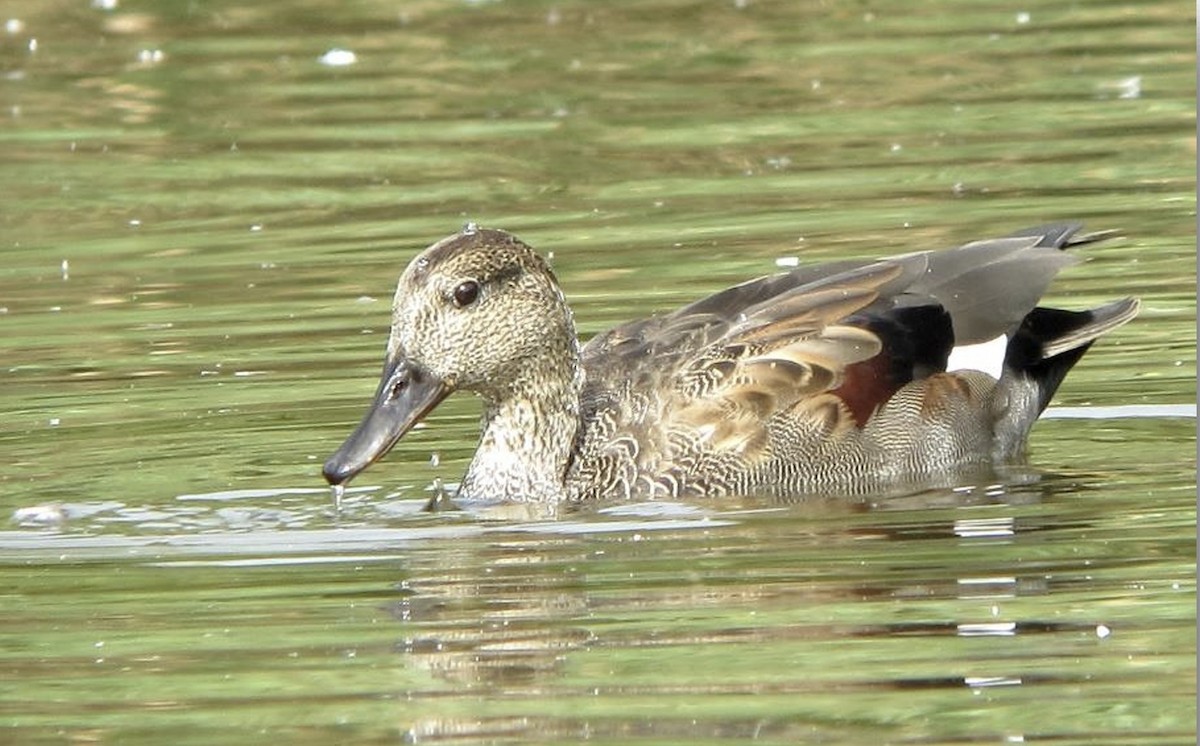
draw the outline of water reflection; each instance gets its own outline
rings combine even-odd
[[[608,708],[631,697],[646,700],[692,696],[818,696],[833,687],[842,692],[983,689],[1024,685],[1028,664],[1019,657],[1004,663],[963,667],[941,659],[939,640],[1100,634],[1101,621],[1065,622],[1026,616],[1021,599],[1041,597],[1052,590],[1047,575],[1031,574],[1020,560],[996,561],[982,555],[959,566],[934,569],[894,545],[927,547],[934,537],[957,542],[967,557],[973,544],[985,549],[1024,544],[1028,533],[1044,528],[1009,514],[962,518],[949,511],[938,521],[895,521],[892,513],[859,514],[855,527],[833,519],[810,524],[791,573],[745,549],[779,545],[771,509],[749,508],[719,513],[715,525],[653,535],[654,519],[610,532],[594,522],[546,535],[537,525],[489,529],[476,541],[425,546],[411,556],[387,610],[404,633],[394,646],[402,665],[426,671],[435,682],[425,689],[399,693],[406,701],[423,702],[437,714],[409,714],[407,729],[415,737],[435,739],[504,733],[511,735],[617,734],[634,725]],[[902,671],[864,664],[850,684],[829,673],[827,662],[807,662],[806,646],[836,649],[855,640],[909,640],[914,649]],[[609,702],[593,718],[554,708],[526,707],[527,717],[479,713],[449,716],[436,704],[443,689],[470,693],[487,701],[590,697]],[[657,719],[646,727],[659,736],[706,737],[791,729],[783,723]],[[852,604],[920,607],[940,598],[960,608],[939,621],[904,621],[880,622],[873,613],[832,619],[822,612]],[[764,683],[752,675],[764,652],[797,660],[787,675]],[[699,674],[706,662],[748,656],[750,669],[726,664],[721,673]],[[839,547],[849,550],[860,570],[837,561]],[[692,512],[696,508],[654,506],[648,512]],[[683,542],[691,546],[686,563],[670,545]],[[805,566],[804,554],[822,553],[824,563]],[[626,505],[617,511],[624,519],[641,508]],[[591,668],[591,660],[609,661],[600,669]]]

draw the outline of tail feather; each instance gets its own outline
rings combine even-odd
[[[1020,451],[1033,424],[1049,403],[1068,372],[1100,336],[1128,322],[1136,316],[1140,305],[1137,298],[1125,298],[1090,310],[1076,311],[1037,307],[1027,315],[1007,347],[1003,374],[998,384],[1004,409],[998,416],[995,426],[995,459],[1010,460]]]
[[[1075,311],[1038,307],[1028,314],[1007,348],[1005,362],[1005,375],[1018,375],[1032,380],[1037,389],[1039,414],[1047,405],[1067,373],[1082,356],[1094,341],[1102,335],[1126,323],[1136,316],[1141,303],[1135,298],[1125,298],[1088,311]]]
[[[1136,316],[1140,307],[1140,301],[1135,298],[1125,298],[1082,313],[1084,323],[1078,326],[1067,325],[1051,338],[1048,334],[1043,347],[1043,358],[1051,358],[1070,350],[1090,343],[1104,334],[1125,324]],[[1035,314],[1040,311],[1050,309],[1035,309]],[[1073,313],[1059,311],[1058,313]]]

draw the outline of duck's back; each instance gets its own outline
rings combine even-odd
[[[1095,338],[1134,317],[1137,301],[1123,300],[1091,311],[1071,312],[1035,307],[1055,273],[1074,259],[1060,249],[1094,240],[1095,236],[1074,237],[1078,225],[1053,225],[941,252],[924,252],[876,262],[838,262],[758,279],[723,291],[670,314],[625,324],[593,339],[582,349],[586,379],[582,402],[583,423],[567,478],[568,493],[575,499],[608,496],[643,497],[861,489],[1019,456],[1029,429],[1064,376]],[[952,347],[980,342],[1002,335],[1009,335],[1001,379],[977,371],[945,372]]]

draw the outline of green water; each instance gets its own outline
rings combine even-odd
[[[1175,3],[1058,3],[516,2],[123,2],[1,2],[0,169],[0,457],[0,741],[15,743],[329,743],[498,742],[699,743],[737,738],[773,743],[1194,743],[1195,733],[1195,421],[1195,344],[1194,7]],[[775,269],[778,257],[818,260],[935,248],[1062,218],[1120,232],[1056,282],[1053,302],[1076,309],[1133,293],[1145,302],[1139,320],[1099,342],[1061,388],[1054,407],[1086,416],[1039,423],[1023,480],[853,504],[742,502],[605,506],[538,523],[420,512],[430,483],[458,480],[475,443],[478,403],[459,396],[357,482],[336,517],[318,471],[357,419],[376,383],[394,278],[413,253],[470,220],[513,231],[552,258],[584,336]],[[336,47],[355,52],[355,64],[332,67],[319,58]]]

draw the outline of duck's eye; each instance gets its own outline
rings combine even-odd
[[[457,307],[462,308],[470,305],[477,300],[480,289],[478,283],[472,280],[468,280],[459,284],[453,291],[453,302]]]

